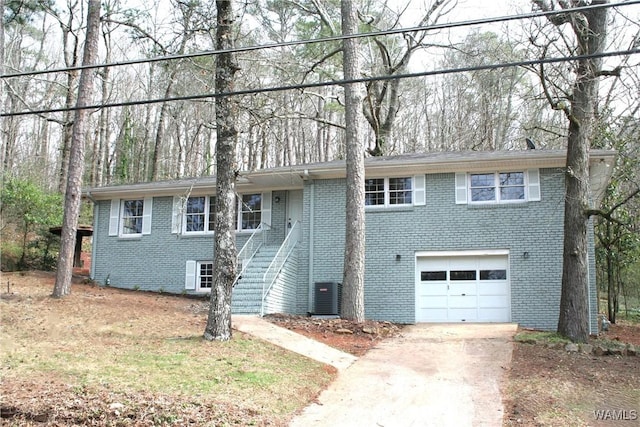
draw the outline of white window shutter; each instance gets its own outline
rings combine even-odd
[[[420,175],[415,175],[413,181],[414,185],[413,194],[413,202],[415,206],[422,206],[426,204],[425,174]]]
[[[172,211],[171,234],[180,234],[181,230],[182,218],[182,198],[179,196],[174,196],[173,199]]]
[[[527,171],[528,175],[528,201],[541,201],[541,193],[540,182],[539,169],[531,169]]]
[[[109,227],[109,236],[117,236],[119,233],[118,227],[119,228],[120,204],[120,199],[112,199],[111,202],[110,212]]]
[[[153,197],[144,197],[143,208],[142,233],[144,235],[152,234],[151,233],[152,215]]]
[[[185,287],[186,290],[196,290],[196,270],[197,264],[195,260],[186,260]]]
[[[455,173],[455,192],[456,204],[466,204],[468,195],[467,190],[467,173]]]
[[[271,225],[271,221],[272,199],[272,191],[262,193],[262,206],[261,221],[268,229]]]

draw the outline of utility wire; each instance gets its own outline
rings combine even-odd
[[[573,13],[602,8],[607,8],[640,4],[640,0],[629,0],[624,2],[599,4],[559,10],[534,12],[523,14],[470,20],[397,29],[351,35],[341,35],[309,40],[302,40],[244,47],[237,47],[229,49],[204,51],[185,54],[168,55],[142,59],[136,59],[96,65],[89,65],[59,68],[47,70],[26,71],[0,75],[2,79],[72,71],[148,63],[216,55],[226,53],[237,53],[284,47],[339,41],[354,38],[363,38],[435,30],[450,29],[460,27],[495,23],[551,16],[569,13]]]
[[[141,105],[178,101],[184,101],[233,96],[248,95],[273,92],[304,89],[347,84],[421,77],[475,71],[491,70],[514,67],[522,67],[543,64],[566,62],[578,60],[640,54],[640,49],[632,49],[630,50],[607,52],[602,53],[567,57],[560,57],[503,63],[436,70],[411,73],[345,80],[335,80],[331,81],[253,89],[248,89],[222,93],[213,93],[164,98],[91,105],[80,107],[34,110],[0,114],[0,117],[7,117],[73,111],[83,109],[96,109]]]

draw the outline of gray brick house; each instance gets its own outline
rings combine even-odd
[[[558,316],[562,269],[565,150],[529,150],[525,151],[428,153],[366,159],[366,250],[365,309],[367,318],[405,323],[426,322],[515,322],[527,327],[555,330]],[[345,161],[320,163],[240,173],[237,183],[237,243],[242,271],[234,289],[233,311],[237,313],[264,313],[283,312],[301,314],[317,312],[316,293],[342,281],[345,226]],[[181,294],[206,294],[211,288],[213,251],[213,209],[215,198],[215,177],[92,188],[84,192],[94,203],[94,230],[91,278],[114,287]],[[598,204],[609,180],[616,152],[593,149],[590,154],[592,203]],[[592,333],[597,331],[597,309],[593,237],[590,233],[589,288]]]

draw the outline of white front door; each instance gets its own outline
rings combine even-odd
[[[288,231],[293,226],[296,221],[302,222],[303,208],[303,190],[289,190],[287,197],[286,227]]]
[[[416,322],[510,322],[510,282],[508,276],[508,257],[503,255],[462,256],[437,256],[417,257],[416,262]]]

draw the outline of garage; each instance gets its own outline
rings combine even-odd
[[[467,252],[425,252],[416,254],[416,322],[507,322],[511,321],[510,300],[510,289],[508,251],[499,251]]]

